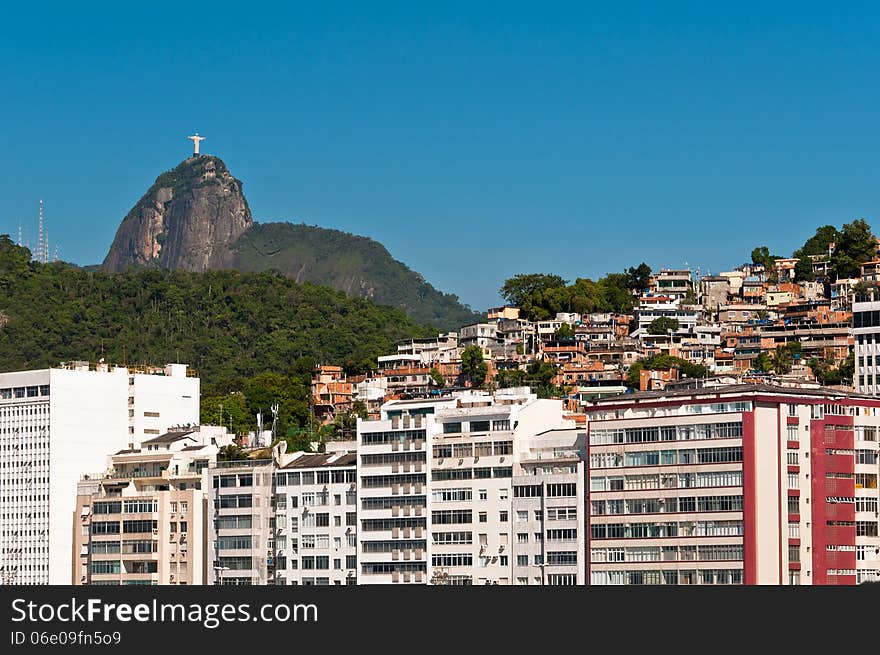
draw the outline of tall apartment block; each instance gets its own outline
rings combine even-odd
[[[170,426],[199,423],[199,379],[190,375],[186,366],[173,364],[161,369],[141,369],[72,363],[49,369],[4,373],[0,374],[0,580],[7,584],[67,584],[71,581],[70,556],[72,546],[70,524],[80,474],[102,469],[108,453],[140,443],[142,439],[163,434]]]
[[[356,454],[348,452],[334,452],[315,454],[298,452],[290,455],[280,455],[275,476],[275,526],[274,537],[276,585],[357,585],[357,517]]]
[[[513,512],[513,477],[520,472],[519,459],[524,443],[538,432],[563,425],[561,401],[541,400],[527,390],[509,389],[493,394],[473,394],[461,396],[454,407],[438,408],[435,415],[436,432],[431,435],[429,526],[430,579],[432,583],[509,585],[513,582],[515,518]]]
[[[855,362],[854,385],[857,392],[870,395],[880,395],[880,301],[853,302],[853,332],[855,344],[854,351]]]
[[[430,447],[429,434],[434,432],[434,412],[440,407],[454,407],[456,400],[449,398],[431,400],[393,401],[382,406],[380,419],[369,421],[358,419],[357,460],[358,561],[359,569],[358,584],[425,584],[428,579],[428,485],[427,452]]]
[[[511,562],[513,566],[513,584],[562,586],[587,585],[587,558],[588,510],[586,474],[587,433],[585,427],[550,429],[526,440],[519,458],[519,473],[513,476]]]
[[[880,425],[880,401],[866,396],[845,397],[824,390],[753,385],[735,385],[686,390],[646,392],[598,400],[588,406],[590,495],[589,570],[591,584],[852,584],[880,579],[880,540],[878,536],[878,429]]]
[[[276,570],[274,486],[275,463],[274,459],[220,461],[209,471],[210,483],[208,535],[209,580],[212,584],[227,585],[264,585],[275,584]]]
[[[207,579],[206,539],[207,535],[207,469],[215,464],[219,448],[232,442],[232,438],[223,427],[203,426],[176,430],[143,442],[141,448],[120,450],[110,457],[110,467],[102,473],[83,476],[77,487],[76,510],[73,517],[72,585],[182,585],[205,584]]]
[[[383,406],[381,420],[358,422],[359,585],[397,583],[466,585],[475,584],[512,584],[512,480],[518,465],[519,443],[539,432],[563,425],[561,401],[540,400],[526,390],[510,389],[492,394],[477,392],[439,399],[391,401]]]

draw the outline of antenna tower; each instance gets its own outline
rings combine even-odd
[[[44,239],[43,216],[43,202],[41,198],[39,201],[39,219],[38,234],[37,257],[37,261],[44,264]]]

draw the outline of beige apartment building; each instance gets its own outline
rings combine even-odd
[[[231,443],[231,436],[222,428],[203,426],[176,429],[142,443],[140,448],[122,450],[110,456],[108,469],[102,473],[83,476],[77,486],[76,508],[73,518],[72,585],[201,585],[207,581],[206,540],[207,530],[206,491],[207,469],[215,464],[219,447]]]

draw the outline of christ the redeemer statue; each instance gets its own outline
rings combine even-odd
[[[189,139],[193,141],[194,145],[194,151],[193,156],[198,156],[199,152],[200,142],[206,139],[206,137],[202,137],[197,133],[194,134],[196,135],[187,137]]]

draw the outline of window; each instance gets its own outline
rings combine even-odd
[[[527,544],[529,540],[528,537],[528,533],[517,533],[517,543],[520,544]]]
[[[561,551],[559,552],[551,552],[547,554],[547,563],[550,565],[568,566],[577,564],[577,551]]]
[[[799,465],[798,453],[797,451],[793,451],[789,450],[787,453],[787,464],[792,466]]]
[[[486,501],[488,498],[488,491],[485,489],[480,489],[479,492],[479,500],[482,501]]]
[[[488,432],[490,429],[490,422],[486,420],[482,421],[470,421],[469,428],[469,432]]]
[[[119,560],[111,560],[107,561],[94,561],[91,565],[91,574],[119,574],[121,569]]]
[[[479,516],[478,514],[480,524],[481,523],[486,523],[487,521],[487,512],[479,512]]]
[[[516,514],[516,518],[517,522],[524,522],[528,521],[528,511],[526,510],[517,510]]]
[[[499,514],[499,521],[502,522],[508,522],[508,511],[500,511]]]
[[[576,497],[576,483],[554,483],[547,485],[547,497]]]
[[[788,473],[788,489],[799,489],[799,477],[797,473]]]

